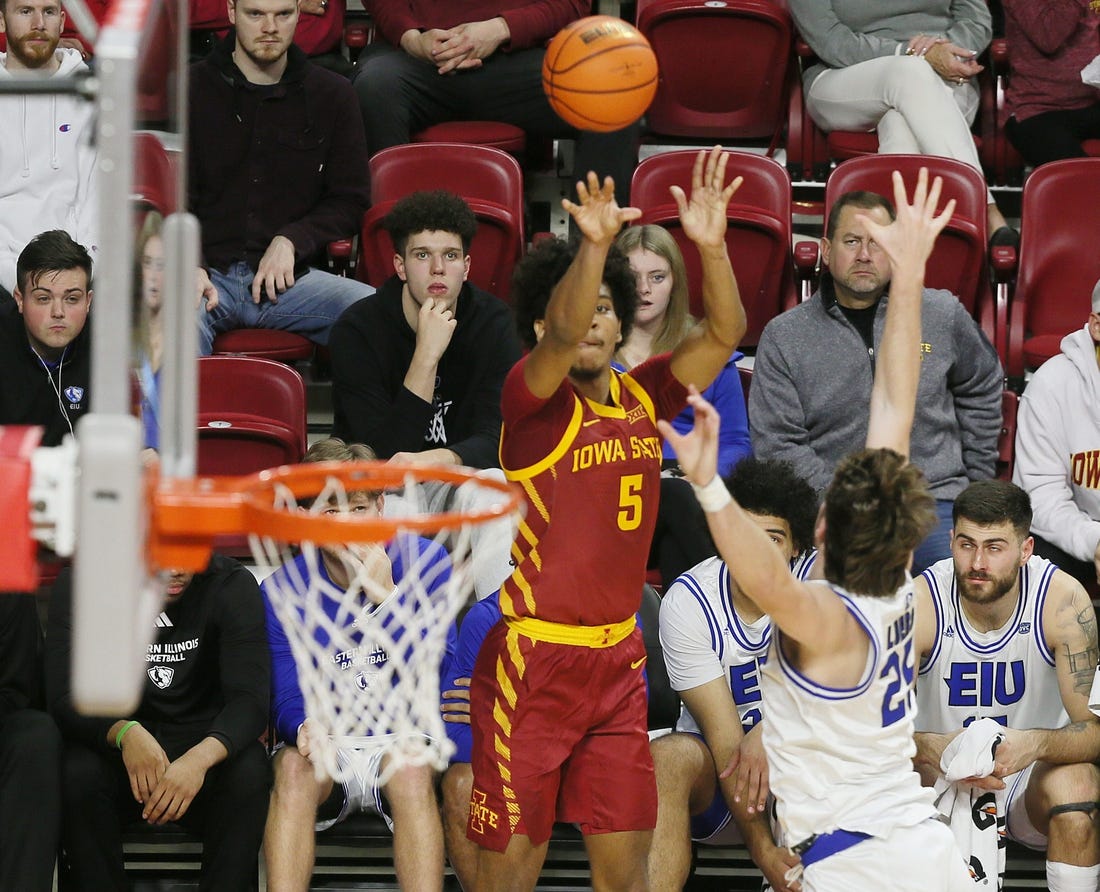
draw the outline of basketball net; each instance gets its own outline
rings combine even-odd
[[[446,735],[440,709],[440,665],[456,615],[469,599],[480,556],[470,543],[476,527],[516,514],[519,498],[508,484],[475,476],[474,472],[354,463],[325,475],[306,493],[293,481],[270,483],[270,512],[307,529],[278,535],[250,532],[249,541],[267,597],[281,626],[296,666],[307,718],[311,758],[319,774],[343,783],[375,752],[384,749],[379,785],[401,767],[427,764],[443,770],[454,747]],[[402,499],[405,509],[400,518],[376,516],[350,504],[355,492]],[[307,528],[334,523],[343,523],[345,541],[312,541]]]

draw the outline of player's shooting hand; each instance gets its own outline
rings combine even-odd
[[[220,302],[218,291],[212,282],[207,271],[203,268],[199,266],[196,276],[196,308],[205,301],[205,308],[207,312],[210,312],[218,306]]]
[[[431,365],[437,365],[450,343],[457,324],[453,309],[444,302],[437,303],[433,298],[427,297],[419,308],[415,351],[421,355],[416,358]]]
[[[295,745],[301,755],[314,760],[314,754],[318,752],[323,741],[327,737],[327,733],[319,723],[307,717],[299,728]]]
[[[670,186],[670,192],[677,205],[682,228],[687,236],[700,248],[724,248],[727,223],[726,213],[730,200],[743,182],[743,177],[736,177],[729,184],[725,183],[726,168],[730,155],[717,145],[708,152],[700,149],[693,167],[690,198],[686,197],[683,189],[677,185]]]
[[[185,814],[194,798],[202,787],[206,776],[206,767],[189,751],[181,756],[169,765],[156,788],[146,801],[142,816],[149,824],[161,824],[177,820]]]
[[[284,236],[278,235],[273,238],[258,265],[251,288],[253,302],[259,304],[265,295],[271,303],[276,303],[279,295],[294,284],[294,265],[295,253],[293,243]]]
[[[942,179],[936,176],[929,189],[927,168],[921,167],[910,203],[900,172],[893,171],[894,196],[897,215],[894,223],[883,226],[866,213],[856,213],[856,219],[862,222],[870,236],[886,254],[891,262],[895,279],[902,273],[923,275],[924,266],[939,234],[950,220],[956,204],[954,199],[949,200],[938,215],[936,211],[942,188]]]
[[[146,803],[156,788],[169,765],[169,761],[165,752],[153,735],[139,724],[130,728],[123,738],[121,751],[135,801]]]
[[[769,786],[768,766],[762,740],[762,725],[757,724],[744,736],[738,749],[738,756],[718,775],[723,779],[732,776],[736,773],[735,792],[735,801],[744,803],[749,814],[763,813],[766,808]]]
[[[562,198],[562,206],[573,218],[581,232],[586,239],[599,245],[606,245],[611,243],[625,224],[641,216],[641,210],[633,207],[620,208],[615,200],[613,179],[605,176],[602,186],[596,174],[589,170],[586,180],[577,182],[576,187],[578,203]]]
[[[470,724],[470,688],[471,680],[468,676],[454,679],[455,688],[442,692],[442,699],[449,702],[441,703],[440,708],[444,722]]]
[[[714,407],[702,397],[693,385],[688,386],[688,403],[694,410],[694,425],[686,435],[678,434],[669,422],[662,420],[657,421],[658,430],[668,441],[675,451],[680,467],[690,482],[698,486],[706,486],[717,474],[718,438],[720,419]]]

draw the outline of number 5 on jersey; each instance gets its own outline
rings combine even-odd
[[[642,520],[642,501],[641,492],[643,484],[643,474],[634,474],[632,475],[625,475],[620,478],[619,508],[617,516],[618,527],[624,531],[632,531],[638,529]]]

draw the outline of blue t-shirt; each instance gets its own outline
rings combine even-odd
[[[272,668],[272,714],[278,739],[292,744],[296,741],[298,729],[306,717],[305,704],[298,678],[298,667],[282,624],[271,601],[269,590],[276,579],[283,583],[289,577],[300,591],[310,582],[310,561],[302,554],[280,568],[262,584]],[[430,595],[439,590],[449,581],[451,568],[449,555],[441,545],[417,536],[401,535],[386,545],[386,551],[392,563],[392,577],[398,586],[410,570],[418,571]],[[334,621],[341,606],[336,594],[339,590],[328,576],[319,556],[316,565],[322,581],[322,589],[334,592],[333,596],[322,595],[322,610]],[[404,633],[392,612],[381,618],[382,626],[394,641],[400,642]],[[457,641],[457,628],[453,622],[448,630],[442,666],[450,664]],[[314,632],[314,639],[323,649],[329,646],[329,632],[319,625]],[[378,666],[386,662],[390,655],[381,652],[371,655],[371,665]],[[346,611],[342,618],[349,626],[358,616]],[[404,657],[408,659],[417,642],[410,641]],[[352,634],[353,642],[362,640],[362,632]],[[398,595],[402,600],[410,595],[402,590]],[[337,660],[340,655],[334,652],[332,657]],[[354,668],[349,661],[347,668]]]

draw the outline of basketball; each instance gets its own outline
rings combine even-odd
[[[623,20],[608,15],[597,15],[581,19],[563,28],[548,44],[542,68],[543,88],[554,111],[565,121],[578,129],[600,132],[616,131],[630,125],[644,114],[656,92],[658,71],[656,58],[648,41],[638,30]]]

